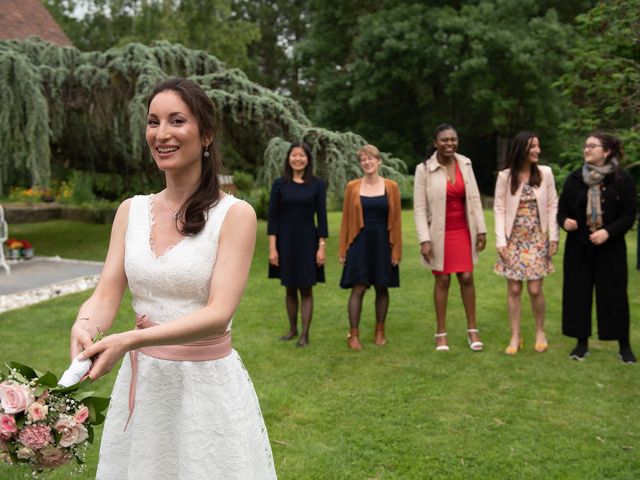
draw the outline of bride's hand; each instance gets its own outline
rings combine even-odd
[[[85,349],[80,355],[80,359],[93,358],[93,363],[88,375],[92,380],[96,380],[102,376],[110,372],[117,363],[129,349],[131,332],[125,332],[111,335],[106,337]]]
[[[71,330],[70,339],[70,356],[72,361],[78,354],[93,344],[93,336],[99,332],[91,332],[91,325],[88,319],[81,318],[76,321]]]

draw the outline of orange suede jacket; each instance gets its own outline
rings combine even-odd
[[[343,204],[341,229],[339,238],[340,242],[339,249],[339,256],[346,257],[347,249],[364,226],[364,222],[362,206],[360,199],[360,187],[362,179],[357,179],[349,182],[346,187]],[[384,179],[385,185],[385,191],[388,203],[388,219],[387,226],[392,258],[401,261],[402,247],[401,214],[401,200],[399,187],[396,182],[388,179]]]

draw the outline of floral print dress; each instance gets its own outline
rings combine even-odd
[[[519,204],[511,234],[507,242],[505,258],[499,257],[494,267],[494,272],[510,280],[538,280],[555,271],[549,255],[549,243],[546,234],[542,231],[536,198],[533,189],[530,185],[524,184]]]

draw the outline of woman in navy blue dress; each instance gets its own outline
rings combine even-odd
[[[309,332],[313,311],[313,302],[312,287],[319,282],[325,282],[324,268],[325,258],[325,240],[328,235],[326,207],[326,192],[323,182],[313,174],[311,148],[305,143],[292,143],[286,157],[283,176],[275,180],[271,190],[268,219],[269,253],[269,278],[280,278],[282,284],[286,289],[286,308],[290,324],[289,332],[280,338],[289,341],[298,335],[297,323],[298,309],[301,313],[302,331],[296,346],[305,347],[309,343]],[[317,227],[313,218],[317,218]]]
[[[374,337],[374,343],[379,346],[386,345],[385,324],[389,303],[388,287],[399,287],[399,265],[401,258],[402,244],[400,191],[396,182],[381,177],[378,172],[382,162],[379,150],[374,145],[365,145],[357,152],[364,177],[352,181],[347,184],[345,192],[340,237],[340,262],[344,266],[340,286],[352,289],[348,304],[350,330],[348,338],[348,347],[355,350],[361,350],[362,346],[359,339],[359,327],[363,298],[366,291],[372,284],[376,290],[376,323]]]

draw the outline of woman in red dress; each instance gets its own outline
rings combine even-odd
[[[473,266],[477,260],[477,253],[485,248],[486,240],[486,230],[479,192],[470,161],[467,157],[456,153],[458,142],[457,132],[451,125],[443,124],[436,128],[433,144],[433,154],[416,167],[414,187],[414,215],[423,263],[432,270],[435,277],[434,296],[437,324],[436,351],[449,351],[446,328],[446,308],[452,272],[457,276],[467,319],[468,346],[474,351],[481,351],[483,347],[476,322],[475,301],[475,289],[473,279]]]

